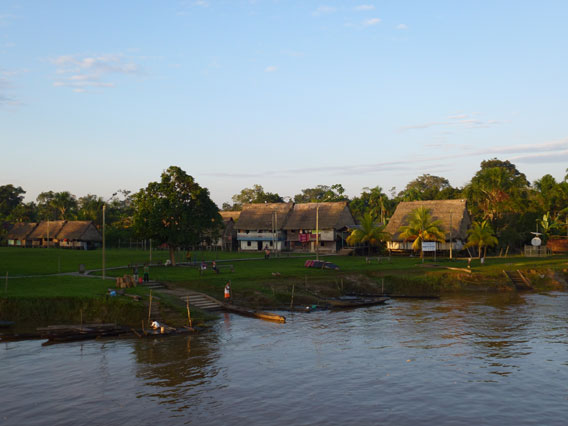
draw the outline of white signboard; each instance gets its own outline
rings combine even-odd
[[[422,242],[422,251],[425,252],[429,252],[427,251],[434,252],[436,251],[436,242]]]

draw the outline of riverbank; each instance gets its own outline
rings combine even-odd
[[[305,260],[314,256],[277,257],[266,260],[248,257],[229,258],[230,252],[217,257],[218,273],[209,268],[201,272],[200,262],[173,267],[151,266],[150,278],[174,290],[201,292],[222,301],[225,283],[230,280],[234,304],[255,309],[287,309],[291,306],[323,305],[327,300],[347,294],[379,295],[383,294],[413,297],[434,297],[465,292],[516,292],[514,285],[503,272],[521,270],[536,291],[562,290],[566,288],[568,280],[568,263],[566,257],[530,258],[519,257],[489,258],[482,265],[478,259],[473,259],[468,269],[468,259],[426,259],[423,264],[419,258],[405,257],[380,258],[376,257],[332,256],[324,258],[338,265],[340,270],[305,268]],[[107,280],[101,280],[101,271],[94,271],[88,276],[73,274],[75,262],[83,259],[76,252],[64,250],[21,250],[1,249],[0,267],[18,271],[19,277],[9,275],[0,286],[0,320],[14,321],[19,329],[58,324],[69,324],[107,322],[139,327],[142,321],[148,322],[150,288],[142,287],[125,289],[126,296],[111,296],[109,292],[115,285],[114,278],[133,273],[132,267],[117,267],[117,262],[131,257],[143,262],[144,252],[133,253],[117,252],[118,256],[108,263],[118,268],[106,270]],[[153,316],[175,327],[187,325],[187,309],[183,300],[165,291],[153,290]],[[193,321],[197,324],[204,324],[216,315],[191,307]],[[31,274],[51,273],[54,258],[59,260],[63,274],[25,276]],[[90,267],[95,265],[94,254],[88,252]],[[33,265],[28,271],[25,264]]]

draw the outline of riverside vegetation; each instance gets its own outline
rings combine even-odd
[[[543,258],[527,258],[518,256],[488,258],[483,265],[475,258],[468,270],[466,257],[450,260],[446,258],[428,259],[423,263],[416,257],[369,258],[356,256],[330,256],[325,258],[339,265],[339,271],[304,267],[305,260],[315,255],[284,255],[266,260],[253,253],[218,252],[206,251],[193,253],[193,263],[180,263],[177,267],[162,266],[169,253],[165,251],[153,251],[150,273],[151,280],[160,282],[171,288],[194,290],[221,299],[226,280],[232,281],[233,300],[237,304],[254,308],[287,309],[293,297],[295,306],[320,304],[327,299],[350,293],[367,294],[387,294],[413,296],[438,296],[458,292],[489,292],[516,291],[502,271],[520,270],[528,277],[536,291],[565,289],[568,278],[568,263],[565,256],[554,256]],[[109,296],[108,288],[114,288],[114,281],[101,279],[101,251],[76,251],[57,249],[36,249],[0,248],[0,273],[7,275],[0,286],[0,320],[14,320],[20,330],[56,323],[116,322],[122,325],[139,326],[143,320],[147,322],[149,291],[145,286],[126,289],[126,293],[140,296],[141,302],[128,297]],[[132,273],[131,265],[142,265],[149,261],[149,251],[125,249],[106,250],[107,277],[117,277]],[[185,305],[181,300],[157,290],[153,294],[160,316],[171,325],[184,325],[187,321]],[[192,308],[193,324],[203,324],[215,316]],[[217,274],[209,268],[201,274],[199,264],[216,260],[222,273]],[[77,273],[80,263],[90,272],[86,277]],[[178,259],[185,260],[184,252],[178,252]]]

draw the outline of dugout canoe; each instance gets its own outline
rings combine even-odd
[[[283,316],[274,313],[262,311],[257,311],[234,305],[226,303],[221,304],[225,310],[234,313],[244,316],[261,319],[263,320],[284,323],[286,322],[286,318]]]

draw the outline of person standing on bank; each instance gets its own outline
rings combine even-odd
[[[143,272],[143,281],[145,282],[149,282],[149,267],[147,263],[144,265]]]
[[[230,284],[231,286],[231,281],[229,280],[226,284],[225,288],[224,289],[224,299],[227,303],[231,301],[231,291]]]

